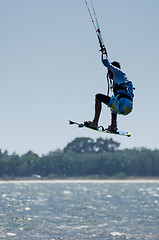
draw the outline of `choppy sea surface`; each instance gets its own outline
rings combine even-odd
[[[159,240],[159,182],[37,182],[33,183],[27,182],[15,182],[13,183],[0,183],[0,239],[13,240],[67,240],[126,240],[124,239],[135,240],[137,239],[142,240]]]

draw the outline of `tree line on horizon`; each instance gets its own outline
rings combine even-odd
[[[115,178],[138,177],[159,177],[159,150],[152,150],[144,148],[136,149],[138,148],[119,150],[120,143],[116,142],[112,138],[108,139],[99,138],[96,140],[89,138],[76,138],[71,142],[62,150],[53,151],[41,156],[29,150],[27,153],[20,156],[15,153],[9,155],[7,151],[2,152],[0,149],[0,178],[19,178],[37,176],[50,179],[57,178],[78,177],[89,178],[93,177],[102,178],[117,177]]]

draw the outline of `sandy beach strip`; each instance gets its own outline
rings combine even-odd
[[[17,183],[159,183],[159,179],[149,178],[139,178],[135,179],[102,179],[97,180],[99,179],[55,179],[55,180],[31,179],[9,180],[0,180],[0,184]]]

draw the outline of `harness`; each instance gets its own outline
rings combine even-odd
[[[113,89],[114,95],[115,95],[117,99],[124,98],[126,98],[132,101],[133,101],[134,94],[133,91],[135,88],[134,89],[132,82],[130,81],[128,81],[124,83],[119,85],[113,85]]]

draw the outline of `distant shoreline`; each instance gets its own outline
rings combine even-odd
[[[159,178],[137,178],[135,179],[54,179],[50,180],[44,179],[25,179],[7,180],[0,180],[0,184],[11,183],[159,183]]]

